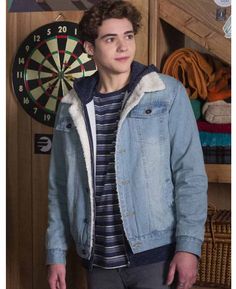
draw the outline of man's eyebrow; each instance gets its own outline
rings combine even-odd
[[[128,31],[127,31],[123,34],[127,34],[134,33],[134,31],[132,30]]]
[[[104,35],[103,35],[99,38],[102,39],[103,39],[107,37],[114,37],[118,35],[114,33],[109,33]],[[135,31],[132,30],[124,32],[124,35],[132,33],[135,33],[133,32]]]
[[[108,37],[112,37],[117,36],[117,34],[113,34],[110,33],[106,34],[105,34],[99,38],[102,39]]]

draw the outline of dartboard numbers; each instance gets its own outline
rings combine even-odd
[[[23,72],[21,71],[17,71],[17,78],[23,78]]]
[[[48,24],[39,28],[31,33],[24,41],[19,48],[14,60],[12,73],[13,85],[14,91],[21,105],[29,115],[38,121],[49,126],[53,126],[57,109],[61,99],[73,86],[74,79],[90,75],[94,73],[96,69],[94,62],[83,52],[81,40],[78,37],[78,31],[77,24],[71,22],[63,21]]]
[[[40,42],[41,40],[41,36],[39,35],[34,35],[34,42]]]
[[[20,64],[24,65],[25,63],[25,59],[23,58],[19,58],[18,61],[19,66]]]
[[[67,26],[59,26],[58,29],[58,33],[67,33]]]

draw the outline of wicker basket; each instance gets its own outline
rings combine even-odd
[[[218,210],[210,208],[208,210],[208,216],[205,228],[205,236],[202,248],[202,255],[199,266],[199,272],[197,280],[197,285],[202,286],[216,287],[225,288],[230,288],[231,284],[231,211],[227,210]]]

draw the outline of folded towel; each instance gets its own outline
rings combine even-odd
[[[231,146],[231,134],[217,133],[212,133],[204,132],[200,131],[199,134],[202,147],[207,146],[215,147],[218,146]]]
[[[201,131],[217,133],[231,133],[231,125],[230,123],[224,124],[213,124],[208,122],[204,120],[198,120],[197,122],[198,130]]]
[[[208,95],[208,90],[207,88],[209,84],[213,82],[214,78],[213,68],[206,60],[201,54],[194,50],[189,48],[183,48],[177,50],[170,55],[166,61],[163,68],[163,73],[170,75],[181,81],[185,87],[189,95],[190,99],[196,99],[198,96],[203,99],[206,99]]]
[[[206,120],[211,123],[220,123],[222,124],[227,123],[231,123],[231,103],[228,103],[222,100],[218,100],[218,101],[211,102],[207,102],[203,105],[202,110],[202,114],[205,120]]]

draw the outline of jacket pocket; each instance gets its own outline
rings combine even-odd
[[[73,155],[77,153],[77,155],[82,155],[82,154],[78,152],[81,152],[81,146],[79,136],[77,130],[73,121],[71,117],[67,116],[62,118],[58,121],[58,122],[55,128],[56,130],[62,134],[62,140],[64,144],[64,149],[66,153],[67,156]]]
[[[59,120],[57,124],[55,129],[60,131],[67,132],[67,133],[72,132],[75,128],[75,126],[73,120],[72,121],[71,117],[67,116],[68,117],[64,117]]]
[[[164,113],[165,115],[167,112],[167,104],[164,102],[154,105],[152,104],[141,105],[134,108],[130,113],[129,117],[134,118],[138,118],[147,119],[155,117],[162,117]]]
[[[158,147],[162,146],[167,138],[168,134],[168,111],[166,103],[162,103],[158,105],[148,104],[136,107],[130,113],[128,119],[130,130],[135,138],[137,142],[145,144],[157,145]]]

